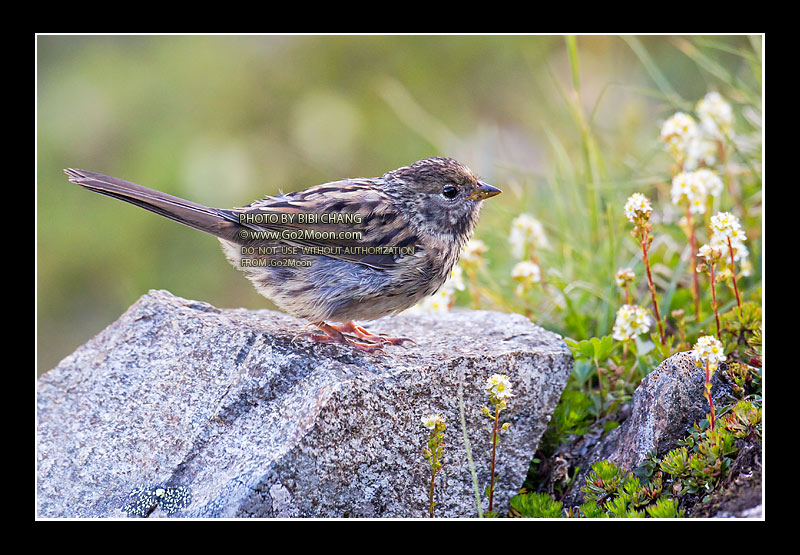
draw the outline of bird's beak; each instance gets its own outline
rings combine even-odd
[[[502,191],[497,188],[480,181],[478,181],[478,187],[473,190],[466,198],[468,200],[483,200],[491,197],[501,193]]]

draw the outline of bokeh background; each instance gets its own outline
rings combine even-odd
[[[240,206],[264,196],[346,177],[372,177],[430,155],[448,155],[460,160],[505,193],[487,202],[476,235],[489,245],[484,285],[501,296],[512,289],[507,239],[509,222],[524,210],[544,223],[552,245],[542,261],[576,311],[544,310],[532,319],[557,331],[585,331],[588,335],[608,333],[618,304],[612,277],[619,264],[636,260],[636,246],[627,235],[621,205],[635,190],[667,198],[671,159],[657,139],[661,122],[678,109],[689,110],[708,90],[719,90],[735,107],[738,128],[755,136],[756,160],[760,160],[761,36],[658,36],[486,36],[37,36],[37,368],[43,373],[106,326],[151,288],[223,307],[272,307],[226,260],[214,238],[122,202],[85,191],[67,181],[62,168],[73,167],[109,174],[214,207]],[[757,226],[747,230],[755,272],[742,287],[756,287],[761,280],[760,211],[750,209]],[[592,314],[585,321],[569,322],[580,313]]]

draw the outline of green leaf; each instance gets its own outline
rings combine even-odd
[[[594,337],[587,340],[576,341],[565,337],[565,341],[571,349],[573,356],[577,359],[590,359],[597,363],[597,362],[606,360],[616,346],[611,335],[600,338]]]
[[[595,368],[591,361],[586,359],[578,359],[574,362],[572,373],[579,385],[585,384],[594,374]]]
[[[553,500],[548,494],[531,492],[529,493],[517,495],[511,498],[510,504],[513,509],[520,513],[521,517],[526,518],[558,518],[562,517],[562,502]]]
[[[576,341],[565,337],[565,341],[571,349],[574,358],[592,359],[594,354],[594,347],[589,340]]]
[[[646,510],[649,515],[654,518],[676,518],[684,516],[684,511],[678,509],[678,502],[676,499],[664,498],[662,497],[657,500],[655,504],[652,504],[646,507]]]
[[[599,506],[596,501],[591,500],[582,504],[579,508],[582,515],[587,518],[608,518],[608,514]]]
[[[594,337],[590,339],[592,345],[594,350],[594,360],[599,361],[606,360],[615,346],[613,338],[610,335],[599,338]]]

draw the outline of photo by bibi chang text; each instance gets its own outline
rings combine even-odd
[[[356,213],[352,214],[348,213],[334,213],[330,214],[326,213],[319,214],[315,213],[248,213],[244,214],[239,214],[239,223],[244,224],[308,224],[312,225],[317,224],[362,224],[362,214]]]

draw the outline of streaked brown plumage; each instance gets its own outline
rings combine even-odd
[[[288,313],[309,320],[327,334],[310,336],[316,340],[349,344],[365,351],[380,350],[384,343],[402,344],[406,339],[373,335],[355,324],[354,320],[371,320],[402,311],[438,290],[445,282],[476,225],[483,200],[501,191],[480,181],[467,167],[451,158],[427,158],[375,178],[346,179],[259,200],[247,206],[230,209],[211,208],[112,177],[82,170],[67,169],[69,180],[88,189],[117,198],[218,237],[230,262],[246,274],[258,291]],[[312,215],[327,215],[334,223],[315,221]],[[297,249],[288,258],[280,249]],[[331,321],[345,323],[339,327],[325,323]],[[278,235],[267,238],[266,233]]]

